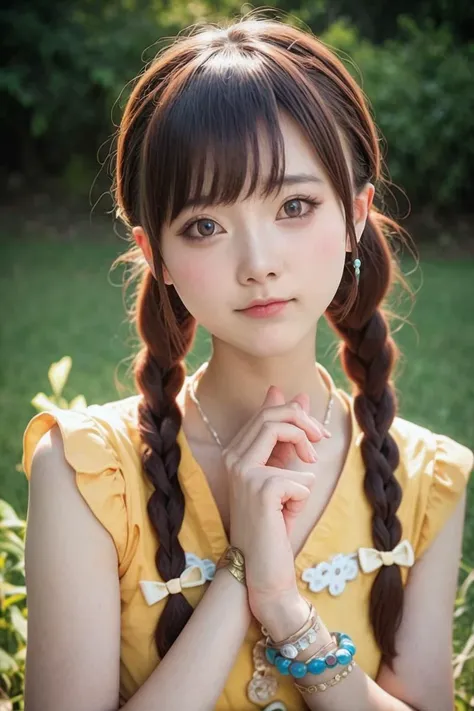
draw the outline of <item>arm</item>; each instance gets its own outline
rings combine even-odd
[[[308,708],[318,711],[449,711],[453,710],[452,621],[460,559],[466,495],[464,494],[453,514],[431,546],[413,567],[405,592],[403,620],[397,636],[398,657],[394,661],[394,672],[382,664],[375,682],[357,665],[343,681],[323,692],[304,696]],[[282,616],[282,610],[271,613],[273,621],[265,623],[273,638],[282,639],[304,624],[307,608],[299,602],[286,608],[286,615]],[[319,676],[308,675],[298,683],[308,685],[326,681],[342,669],[338,667]],[[329,639],[327,628],[322,628],[318,642],[299,656],[298,659],[308,658]]]
[[[112,539],[87,506],[75,484],[74,471],[65,460],[61,434],[56,426],[42,438],[35,451],[31,474],[25,559],[28,596],[28,636],[25,693],[25,711],[116,711],[119,706],[120,633],[120,597],[116,551]],[[190,707],[198,711],[214,708],[246,633],[250,620],[246,589],[224,568],[218,572],[192,617],[170,651],[131,700],[122,707],[128,711],[182,710]]]

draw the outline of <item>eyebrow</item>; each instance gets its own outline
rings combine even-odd
[[[282,186],[311,182],[319,184],[324,184],[324,180],[316,175],[304,174],[289,174],[285,175],[282,182]],[[182,209],[183,211],[194,207],[211,205],[210,199],[209,195],[202,195],[198,197],[188,200],[184,205]]]

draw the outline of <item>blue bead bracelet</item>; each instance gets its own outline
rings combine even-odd
[[[316,675],[322,674],[325,670],[333,668],[338,665],[346,666],[350,664],[356,652],[356,648],[351,638],[346,633],[334,633],[338,647],[335,651],[326,653],[324,656],[312,658],[308,663],[301,661],[293,661],[284,657],[278,653],[277,649],[266,647],[265,652],[266,658],[269,663],[275,666],[278,671],[283,675],[291,675],[295,678],[300,679],[304,677],[308,673]]]

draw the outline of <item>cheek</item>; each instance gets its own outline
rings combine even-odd
[[[326,281],[330,281],[334,279],[336,275],[341,275],[344,266],[345,252],[345,230],[343,222],[338,220],[332,220],[317,226],[316,237],[312,236],[308,248],[309,252],[306,256],[305,263],[309,266],[311,270]]]
[[[220,269],[213,269],[209,259],[204,253],[196,254],[188,250],[179,257],[176,253],[168,262],[169,270],[178,294],[189,311],[198,317],[205,305],[211,303],[215,304],[220,290]]]
[[[342,277],[345,259],[345,227],[342,221],[335,219],[317,225],[316,234],[311,235],[306,244],[304,255],[299,254],[299,272],[303,271],[302,280],[306,285],[306,293],[319,314],[324,312],[335,296]]]
[[[323,234],[316,244],[315,247],[320,262],[328,266],[340,265],[341,260],[343,260],[345,252],[345,243],[340,230],[335,231],[329,231]]]

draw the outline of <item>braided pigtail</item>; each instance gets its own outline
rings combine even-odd
[[[335,299],[328,312],[329,321],[338,334],[342,336],[341,357],[344,370],[356,387],[354,402],[355,415],[363,433],[361,452],[365,468],[364,490],[373,509],[372,534],[375,548],[382,551],[392,550],[401,540],[402,530],[397,514],[401,499],[401,488],[394,474],[399,462],[398,446],[389,432],[397,409],[397,398],[390,379],[398,354],[397,348],[389,333],[387,320],[380,306],[393,281],[391,254],[381,227],[392,224],[390,219],[374,212],[368,219],[358,247],[358,253],[362,263],[360,281],[356,296],[349,311],[345,308],[354,290],[354,272],[350,260],[346,265],[342,281]],[[370,596],[370,617],[375,637],[386,663],[390,666],[396,654],[395,635],[401,621],[403,609],[403,588],[400,568],[394,565],[381,567],[376,575]]]
[[[142,282],[137,301],[137,329],[145,345],[136,358],[134,371],[136,386],[143,395],[138,412],[139,431],[145,446],[142,456],[143,468],[155,488],[148,502],[147,510],[151,522],[156,532],[159,544],[155,559],[157,570],[164,581],[179,577],[185,568],[185,554],[178,538],[184,515],[184,497],[178,477],[178,470],[181,454],[177,439],[183,417],[175,399],[183,386],[185,375],[184,357],[191,347],[195,332],[195,322],[190,314],[186,314],[177,296],[171,310],[175,317],[174,327],[161,321],[157,313],[158,293],[159,286],[150,271]],[[182,593],[169,595],[155,631],[155,641],[159,656],[163,657],[172,645],[187,622],[193,610]],[[179,336],[176,343],[170,343],[170,333],[178,332]]]

